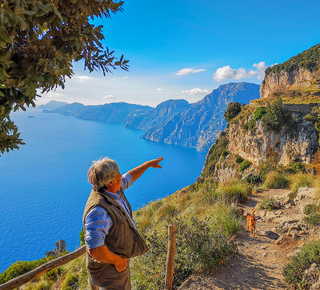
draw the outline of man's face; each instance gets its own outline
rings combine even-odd
[[[114,180],[114,187],[116,193],[121,187],[121,184],[122,176],[120,172],[116,175],[116,176]]]

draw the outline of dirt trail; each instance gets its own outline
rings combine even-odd
[[[266,231],[275,231],[275,225],[271,219],[259,219],[259,212],[258,210],[256,228],[256,234],[254,237],[249,233],[245,231],[241,231],[236,238],[236,242],[238,245],[238,254],[231,258],[226,265],[211,275],[199,276],[191,276],[178,290],[193,289],[191,290],[210,289],[253,289],[269,290],[276,289],[288,289],[284,281],[282,273],[282,269],[284,265],[288,260],[286,256],[300,245],[304,239],[297,239],[290,237],[285,238],[282,244],[277,245],[275,240],[268,237]],[[249,213],[262,201],[263,197],[267,195],[275,197],[288,191],[286,190],[273,190],[266,192],[253,194],[247,204],[243,206],[244,214]],[[289,215],[294,214],[299,210],[295,207],[278,210],[279,214],[284,215]]]

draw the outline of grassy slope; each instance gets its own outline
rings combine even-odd
[[[213,181],[208,179],[202,184],[194,184],[183,189],[164,199],[152,202],[134,213],[134,218],[140,232],[146,241],[149,248],[148,253],[131,261],[131,268],[133,289],[162,289],[165,275],[167,247],[167,225],[175,224],[177,237],[176,242],[175,269],[175,276],[174,285],[178,286],[189,276],[194,273],[209,272],[217,267],[236,250],[231,238],[239,230],[242,218],[237,208],[232,202],[238,199],[246,200],[252,189],[242,181],[235,180],[231,183],[219,185]],[[25,290],[64,289],[87,289],[87,275],[83,256],[73,261],[46,274],[32,282],[27,284]]]

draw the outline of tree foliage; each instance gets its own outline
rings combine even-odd
[[[53,255],[47,258],[43,258],[39,260],[31,261],[17,261],[14,263],[3,272],[0,275],[0,285],[14,278],[24,274],[32,270],[49,261],[55,258]]]
[[[84,68],[90,71],[99,70],[104,74],[118,67],[128,70],[128,62],[122,55],[119,60],[114,56],[114,52],[103,46],[101,41],[105,38],[102,33],[102,26],[96,26],[89,21],[99,17],[105,17],[110,18],[111,14],[122,10],[122,3],[115,0],[35,0],[30,1],[18,0],[5,0],[0,3],[0,111],[1,117],[0,122],[0,154],[18,147],[23,143],[19,135],[17,126],[11,121],[9,115],[11,111],[15,111],[19,109],[26,110],[26,107],[35,106],[34,102],[37,96],[37,92],[47,92],[58,87],[64,88],[65,78],[73,76],[73,62],[83,60]]]
[[[288,127],[291,123],[292,121],[292,117],[289,110],[285,109],[282,102],[281,98],[275,101],[271,104],[272,105],[268,104],[266,113],[262,116],[261,121],[266,131],[272,131],[276,133],[277,135],[281,130],[284,126]]]
[[[241,104],[238,102],[233,102],[229,104],[228,105],[226,111],[224,114],[224,116],[226,120],[226,122],[229,122],[241,112]]]
[[[267,112],[267,108],[265,107],[258,107],[254,112],[254,119],[256,120],[260,120],[265,113]]]
[[[291,58],[287,61],[281,64],[266,68],[265,74],[266,76],[271,73],[280,73],[281,71],[285,71],[289,73],[292,71],[302,68],[308,69],[309,71],[313,72],[319,69],[320,63],[320,44],[318,44],[305,51]]]
[[[221,156],[223,156],[227,154],[227,147],[229,142],[226,136],[222,136],[221,138],[217,140],[215,144],[211,147],[208,153],[207,162],[207,164],[205,168],[201,174],[205,177],[209,177],[213,175],[216,165],[218,162]]]

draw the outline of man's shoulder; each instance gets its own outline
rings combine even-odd
[[[106,215],[108,215],[108,212],[102,207],[98,205],[93,207],[88,211],[88,212],[86,216],[86,220],[94,220],[103,218]]]

